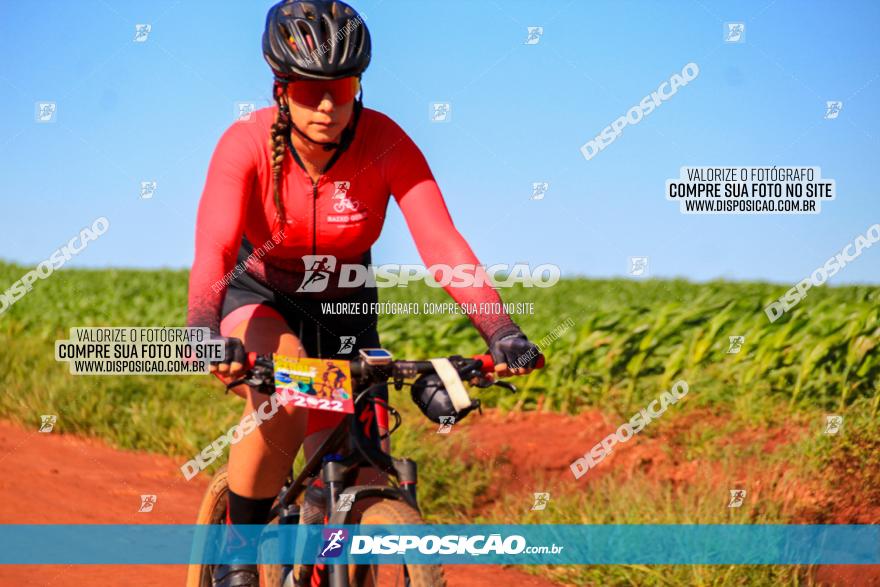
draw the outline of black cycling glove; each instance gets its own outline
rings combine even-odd
[[[540,349],[527,338],[525,334],[515,325],[503,328],[494,334],[489,341],[489,350],[495,365],[505,363],[510,370],[518,368],[534,368],[540,356]]]
[[[222,342],[224,345],[224,359],[210,362],[215,365],[222,363],[230,364],[236,362],[245,365],[247,357],[243,343],[240,339],[231,337],[214,336],[211,342]]]

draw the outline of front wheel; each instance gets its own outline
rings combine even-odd
[[[204,495],[195,524],[226,524],[227,511],[228,479],[227,466],[223,465],[215,474]],[[186,587],[212,587],[213,571],[213,565],[192,564],[188,568]],[[281,587],[281,567],[270,565],[260,565],[260,583],[268,587]],[[193,553],[200,557],[204,545],[196,544]]]
[[[446,587],[442,565],[361,565],[350,567],[351,587]],[[366,508],[361,518],[360,524],[398,525],[403,524],[422,524],[423,522],[418,512],[402,501],[390,500],[383,500]]]
[[[215,474],[204,495],[197,517],[196,524],[202,525],[213,524],[226,524],[228,484],[228,476],[225,464]],[[188,568],[186,587],[212,587],[212,565],[191,564]],[[200,557],[205,545],[195,544],[193,548],[196,555]]]

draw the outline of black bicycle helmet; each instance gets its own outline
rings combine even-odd
[[[453,402],[440,377],[435,374],[421,376],[412,383],[411,390],[412,398],[426,417],[436,423],[443,423],[442,418],[450,416],[454,418],[453,423],[458,423],[469,413],[480,406],[479,400],[472,400],[469,406],[459,410],[455,409]]]
[[[371,56],[371,46],[370,35],[362,17],[346,3],[336,0],[284,0],[272,6],[267,15],[266,26],[263,37],[263,53],[276,78],[282,82],[297,79],[328,80],[361,75],[369,65]]]

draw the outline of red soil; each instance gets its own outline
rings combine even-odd
[[[750,501],[757,502],[766,497],[789,505],[795,523],[880,524],[880,500],[876,499],[877,490],[863,486],[845,471],[828,471],[829,478],[840,478],[840,485],[830,491],[818,480],[813,483],[787,476],[790,467],[785,465],[769,468],[753,457],[738,462],[732,479],[718,464],[697,458],[686,459],[682,449],[682,438],[688,431],[723,426],[727,420],[706,410],[695,410],[660,426],[658,437],[639,435],[616,447],[612,454],[578,481],[568,466],[621,424],[618,418],[593,411],[572,415],[532,412],[503,414],[489,410],[483,417],[470,418],[460,426],[477,461],[494,461],[499,470],[497,487],[478,504],[478,512],[491,519],[493,506],[502,489],[507,496],[521,494],[523,503],[531,503],[531,492],[549,491],[551,496],[582,491],[585,484],[608,474],[623,483],[639,472],[650,483],[690,484],[698,476],[708,477],[723,495],[739,481],[747,481]],[[718,443],[761,448],[758,454],[767,455],[807,433],[794,425],[774,429],[746,428],[738,430]],[[835,566],[818,567],[814,579],[822,586],[880,586],[880,566]]]
[[[506,494],[520,494],[527,501],[533,491],[550,491],[552,496],[583,490],[584,484],[609,474],[624,483],[638,474],[655,483],[690,484],[699,476],[715,479],[721,491],[737,480],[748,480],[749,501],[769,497],[794,506],[794,519],[801,523],[880,523],[880,505],[875,498],[864,499],[866,492],[841,471],[839,488],[829,492],[822,484],[786,478],[787,465],[771,469],[754,458],[738,462],[734,480],[713,461],[684,458],[683,434],[725,425],[725,418],[706,411],[693,411],[657,426],[658,436],[639,435],[617,449],[585,477],[576,481],[567,465],[616,428],[618,418],[593,411],[574,416],[546,413],[503,414],[490,410],[481,417],[470,418],[455,429],[466,434],[475,465],[495,460]],[[9,474],[0,480],[0,523],[192,523],[208,479],[203,475],[187,483],[179,472],[177,459],[114,449],[99,441],[25,430],[16,425],[0,422],[0,462]],[[185,566],[0,566],[0,585],[68,585],[115,586],[135,579],[138,585],[183,585]],[[552,587],[557,584],[506,566],[447,566],[449,586],[495,587],[500,584],[528,587]],[[740,429],[719,443],[760,448],[759,454],[769,454],[806,432],[793,425],[770,430],[752,428]],[[880,585],[880,567],[825,566],[818,569],[815,578],[823,585]],[[493,504],[501,492],[497,488],[478,503],[478,512],[491,518]],[[141,494],[154,494],[159,497],[151,513],[138,513]]]
[[[115,450],[102,442],[54,433],[45,434],[0,421],[0,463],[7,474],[0,479],[0,523],[40,524],[45,523],[106,523],[185,524],[194,523],[201,497],[207,485],[207,477],[199,476],[188,482],[180,475],[178,460],[144,453]],[[0,566],[0,585],[7,587],[88,585],[92,587],[113,587],[129,584],[141,587],[184,585],[187,567],[181,565],[148,565],[134,566],[100,565]],[[449,587],[496,587],[501,584],[528,587],[553,587],[557,584],[526,574],[510,567],[451,565],[445,568]],[[155,494],[158,500],[151,513],[138,513],[142,494]]]

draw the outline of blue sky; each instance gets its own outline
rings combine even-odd
[[[664,277],[758,279],[794,284],[880,219],[876,174],[880,139],[880,49],[876,35],[880,3],[863,1],[833,4],[787,0],[726,3],[703,1],[636,2],[432,1],[352,1],[364,15],[373,37],[373,61],[363,80],[366,105],[391,115],[425,151],[458,226],[484,263],[557,263],[566,275],[625,276],[629,256],[649,256],[651,275]],[[0,74],[0,164],[3,213],[0,219],[0,258],[30,264],[39,262],[98,216],[110,217],[111,229],[71,262],[71,266],[185,267],[191,264],[195,213],[212,149],[232,119],[236,101],[267,105],[272,81],[259,49],[268,2],[80,1],[0,2],[0,51],[6,58]],[[686,216],[664,198],[664,183],[686,165],[818,166],[837,182],[838,196],[816,216]],[[697,62],[701,75],[589,162],[578,148],[689,62]],[[417,254],[398,210],[394,206],[374,254],[374,262],[416,262]],[[880,282],[880,247],[874,247],[833,277],[830,283]],[[745,44],[723,43],[723,25],[730,20],[746,23]],[[57,122],[36,124],[33,110],[37,101],[57,102]],[[428,120],[430,102],[451,102],[452,122],[439,125]],[[156,180],[159,188],[151,201],[137,198],[141,180]],[[826,99],[845,103],[837,120],[823,120]],[[551,184],[544,200],[530,201],[532,181]],[[545,27],[539,44],[525,45],[528,25]],[[147,42],[133,43],[136,23],[152,24]]]

